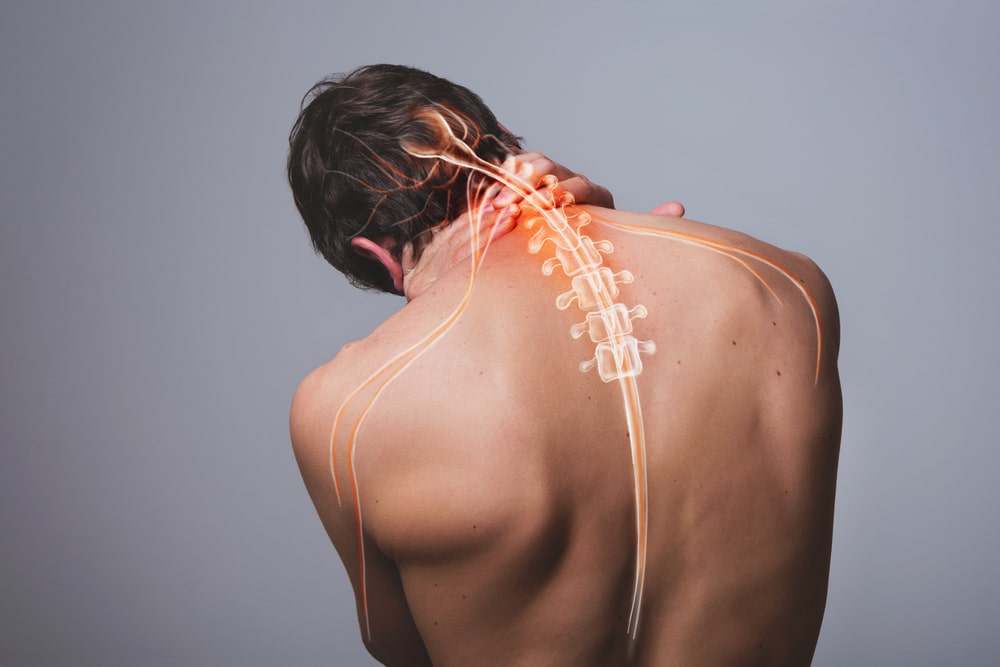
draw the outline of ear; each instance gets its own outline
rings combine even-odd
[[[372,240],[364,237],[356,237],[351,240],[351,243],[357,253],[364,256],[375,260],[382,264],[388,271],[393,281],[397,293],[403,294],[403,276],[401,263],[393,257],[393,256],[386,248]]]

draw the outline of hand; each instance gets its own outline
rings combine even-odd
[[[558,180],[559,189],[571,194],[577,204],[589,204],[606,208],[614,208],[613,196],[608,189],[591,181],[585,176],[578,174],[537,152],[519,154],[505,161],[503,166],[509,170],[517,168],[519,174],[524,165],[529,165],[534,178],[533,185],[537,185],[543,176],[554,175]],[[497,206],[504,206],[519,202],[520,196],[506,188],[497,198]]]
[[[606,208],[614,208],[613,194],[605,187],[592,182],[585,176],[576,173],[566,167],[555,162],[538,152],[520,154],[505,161],[503,166],[509,170],[517,169],[519,174],[523,165],[529,165],[534,176],[533,185],[537,186],[543,176],[550,174],[557,177],[559,189],[571,194],[577,204],[589,204]],[[668,201],[654,208],[651,214],[684,217],[685,207],[678,201]],[[520,202],[520,196],[507,188],[495,200],[498,207]]]

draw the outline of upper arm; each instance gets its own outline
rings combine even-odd
[[[291,441],[296,460],[307,491],[315,507],[323,526],[347,567],[352,557],[351,545],[355,532],[349,511],[350,503],[345,504],[339,500],[331,472],[330,437],[339,391],[334,373],[328,365],[316,369],[301,382],[291,401],[289,424]],[[352,569],[348,567],[352,585],[357,585]]]
[[[835,296],[830,281],[818,265],[809,257],[801,253],[788,251],[788,255],[796,262],[797,272],[815,302],[820,315],[823,328],[823,334],[830,346],[825,352],[831,355],[835,360],[839,350],[840,340],[840,324],[839,311]]]
[[[366,530],[364,536],[364,573],[358,540],[358,528],[350,486],[341,485],[339,500],[334,481],[334,469],[331,446],[332,427],[338,410],[353,388],[351,369],[342,357],[314,371],[302,381],[295,393],[290,406],[290,435],[295,456],[305,485],[320,518],[345,567],[353,589],[362,639],[371,654],[386,665],[416,665],[429,664],[423,643],[413,623],[395,564],[381,552]],[[363,591],[370,609],[378,614],[371,627],[366,620],[362,602]],[[342,470],[345,461],[336,461]]]
[[[298,466],[309,494],[331,538],[338,547],[346,532],[343,519],[330,472],[329,439],[332,420],[331,405],[336,399],[337,389],[329,369],[325,366],[315,370],[304,379],[295,392],[291,403],[289,421],[291,442]]]

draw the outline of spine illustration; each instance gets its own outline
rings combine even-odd
[[[603,255],[613,252],[613,245],[605,240],[595,242],[591,237],[580,233],[579,228],[590,222],[590,215],[583,211],[574,216],[575,228],[570,224],[561,208],[556,216],[530,218],[524,225],[529,229],[537,227],[539,219],[546,222],[529,241],[528,253],[538,254],[547,240],[554,246],[555,256],[543,262],[542,273],[550,276],[558,266],[571,279],[572,289],[559,295],[556,300],[556,308],[566,311],[575,301],[582,310],[596,309],[588,312],[585,321],[571,327],[572,338],[580,338],[586,333],[596,345],[595,357],[581,363],[580,369],[587,372],[596,366],[602,381],[611,382],[620,378],[623,373],[634,377],[642,371],[642,363],[638,353],[653,353],[656,345],[650,341],[639,342],[632,334],[632,320],[645,317],[648,311],[641,304],[629,309],[623,304],[614,302],[619,294],[618,285],[632,283],[635,277],[628,271],[614,272],[603,264]]]
[[[634,639],[637,633],[645,577],[648,524],[648,504],[645,435],[636,376],[642,372],[640,353],[653,353],[656,345],[651,341],[639,341],[633,334],[632,320],[647,316],[646,307],[637,305],[630,309],[616,300],[620,292],[618,285],[632,283],[633,275],[625,270],[615,273],[603,263],[602,254],[613,252],[613,245],[605,240],[595,241],[578,230],[590,222],[589,213],[581,212],[574,217],[575,227],[570,224],[565,213],[565,205],[573,202],[567,197],[558,208],[542,209],[525,223],[526,228],[538,230],[528,243],[528,253],[537,254],[548,241],[554,246],[554,255],[542,264],[543,273],[550,276],[559,266],[571,281],[572,288],[558,296],[555,306],[566,311],[574,302],[583,310],[587,310],[586,319],[570,328],[572,338],[580,338],[586,333],[596,345],[594,356],[580,364],[580,370],[586,372],[596,367],[603,382],[618,382],[622,392],[632,452],[636,542],[634,580],[628,628],[629,635]],[[555,185],[550,179],[546,185]]]

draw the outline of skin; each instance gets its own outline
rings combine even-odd
[[[587,234],[615,245],[605,264],[635,273],[635,283],[621,286],[621,303],[645,305],[650,314],[635,323],[637,334],[658,344],[639,378],[648,458],[649,530],[644,607],[636,641],[626,634],[635,562],[634,503],[629,446],[620,390],[577,366],[593,354],[593,342],[571,339],[568,329],[585,315],[575,307],[559,312],[553,302],[570,284],[564,275],[542,276],[540,265],[551,253],[528,254],[529,231],[519,222],[532,212],[511,209],[502,193],[480,228],[491,241],[468,306],[454,326],[390,385],[359,429],[356,474],[360,484],[370,637],[362,617],[362,634],[371,653],[386,665],[800,665],[811,661],[825,605],[841,415],[840,388],[836,365],[839,329],[835,300],[825,277],[810,260],[736,232],[672,216],[635,214],[594,207]],[[364,340],[351,344],[305,379],[292,401],[292,440],[306,486],[361,598],[356,516],[350,502],[338,503],[329,463],[332,420],[348,395],[386,361],[418,341],[450,314],[470,284],[470,224],[459,220],[435,236],[418,259],[405,249],[398,265],[384,247],[359,247],[397,271],[409,303]],[[812,312],[796,286],[763,268],[774,295],[736,261],[700,247],[631,233],[617,225],[635,225],[692,235],[748,250],[780,263],[804,283],[816,305],[823,333],[819,342]],[[352,404],[337,436],[338,456],[346,459],[347,435],[361,407]],[[352,483],[343,466],[337,475],[341,489]]]

